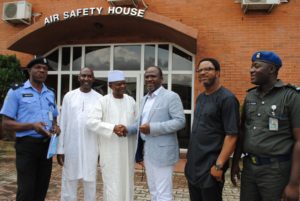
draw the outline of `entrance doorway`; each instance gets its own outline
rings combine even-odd
[[[94,69],[96,81],[93,87],[95,90],[104,95],[110,92],[107,82],[107,75],[110,70],[121,70],[125,73],[127,84],[127,93],[133,97],[137,103],[137,110],[140,106],[140,100],[146,92],[144,85],[144,73],[146,68],[150,66],[158,66],[163,70],[164,87],[179,94],[183,104],[187,122],[186,127],[178,133],[180,147],[184,149],[187,148],[189,138],[192,119],[193,118],[194,102],[193,90],[194,84],[194,55],[180,47],[174,44],[168,43],[156,43],[144,44],[106,44],[84,45],[64,46],[58,47],[46,54],[50,64],[49,75],[47,81],[47,85],[56,89],[57,93],[57,102],[60,107],[63,97],[68,91],[79,87],[78,76],[80,69],[86,66]]]

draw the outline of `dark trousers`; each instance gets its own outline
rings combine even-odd
[[[15,146],[16,152],[16,159],[17,179],[17,183],[18,187],[16,201],[44,201],[48,188],[50,180],[52,167],[52,159],[46,159],[49,141],[45,142],[36,142],[24,140],[21,140],[17,138]]]
[[[241,177],[241,192],[240,201],[280,201],[285,187],[289,180],[291,164],[291,161],[281,162],[274,162],[270,164],[264,165],[255,165],[251,163],[251,162],[248,156],[243,159],[243,169]]]
[[[207,188],[200,188],[189,183],[188,183],[190,198],[191,201],[222,201],[222,192],[224,184],[220,182],[219,182],[214,185],[214,186]]]

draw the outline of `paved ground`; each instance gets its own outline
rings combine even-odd
[[[10,142],[0,141],[0,201],[8,201],[15,200],[16,184],[15,155],[14,154],[13,143]],[[174,173],[174,201],[189,201],[189,196],[186,180],[182,172],[178,171]],[[46,201],[58,201],[60,195],[61,169],[55,161],[54,163],[52,175],[50,185],[47,196]],[[142,171],[137,168],[135,176],[135,192],[134,201],[149,201],[150,199],[149,193],[147,187],[145,177],[142,181]],[[239,201],[239,189],[232,187],[229,181],[229,178],[227,178],[224,189],[223,195],[224,201]],[[102,201],[102,184],[101,175],[98,175],[97,184],[97,201]],[[79,188],[78,200],[83,200],[83,190],[81,184]]]

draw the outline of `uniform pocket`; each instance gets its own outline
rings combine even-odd
[[[38,107],[37,102],[37,100],[33,97],[26,97],[22,99],[21,98],[20,105],[20,109],[22,108],[26,110],[27,111],[31,112],[35,110],[36,107]]]

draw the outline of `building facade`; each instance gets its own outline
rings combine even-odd
[[[182,99],[187,120],[187,127],[178,133],[181,148],[187,147],[192,119],[195,99],[202,89],[195,73],[195,67],[200,59],[204,57],[213,57],[219,60],[221,64],[221,83],[235,93],[241,102],[244,98],[247,89],[251,87],[249,76],[250,62],[251,55],[258,50],[272,50],[279,54],[284,62],[279,77],[285,81],[300,86],[300,71],[297,65],[300,61],[300,1],[294,0],[287,1],[279,0],[182,0],[95,0],[87,1],[55,0],[34,0],[22,1],[0,0],[2,20],[0,22],[0,54],[16,54],[23,66],[35,55],[44,55],[49,59],[51,67],[46,83],[57,90],[57,101],[60,106],[65,93],[79,86],[77,78],[80,68],[86,66],[94,68],[97,80],[94,87],[99,93],[106,94],[108,90],[107,81],[107,74],[109,70],[124,70],[128,84],[128,94],[132,95],[138,102],[145,93],[143,76],[145,68],[151,65],[159,65],[163,70],[165,87],[178,93]],[[13,16],[14,12],[21,16]]]

